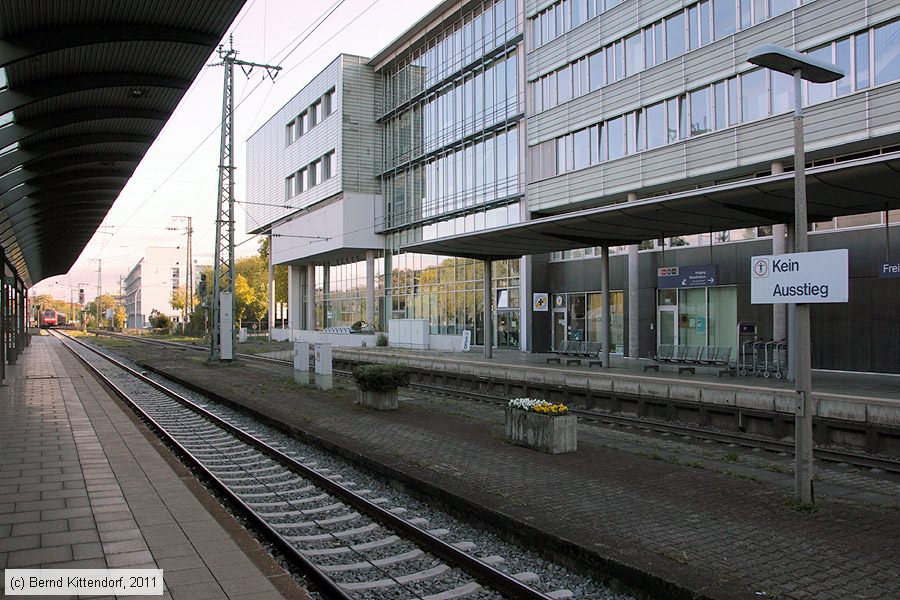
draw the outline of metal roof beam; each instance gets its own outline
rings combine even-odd
[[[94,145],[116,143],[129,143],[142,144],[147,146],[151,145],[155,138],[150,135],[120,133],[72,135],[61,138],[43,141],[37,144],[30,144],[26,147],[21,146],[17,149],[0,157],[0,174],[4,174],[19,166],[25,166],[36,159],[53,157],[54,155]]]
[[[71,169],[85,165],[92,165],[92,169],[103,168],[108,168],[110,163],[119,163],[123,162],[136,165],[140,162],[142,156],[123,153],[107,153],[103,154],[81,154],[55,160],[46,159],[32,161],[28,168],[24,168],[20,170],[0,176],[0,197],[10,190],[19,185],[28,183],[40,178],[55,174],[75,174],[79,172],[83,172],[88,168]]]
[[[60,77],[34,82],[0,92],[0,114],[10,112],[36,102],[55,97],[88,90],[122,87],[139,90],[142,96],[145,88],[163,88],[181,90],[187,90],[191,82],[187,80],[142,73],[98,73]]]
[[[191,30],[161,26],[126,24],[119,26],[114,23],[99,25],[68,26],[63,28],[33,31],[19,37],[0,40],[0,67],[5,67],[16,62],[44,54],[66,49],[98,44],[121,42],[138,42],[157,41],[182,43],[213,48],[218,44],[219,40],[216,36]]]
[[[20,123],[14,123],[0,129],[0,148],[25,140],[30,137],[55,129],[70,125],[81,124],[85,122],[124,119],[142,119],[165,122],[168,118],[170,113],[163,111],[120,106],[116,107],[111,106],[77,110],[73,111],[61,111]]]

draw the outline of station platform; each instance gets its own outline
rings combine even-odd
[[[0,391],[0,572],[7,568],[163,568],[165,598],[180,600],[307,598],[306,593],[206,491],[117,399],[110,395],[60,342],[46,335],[35,336],[15,366],[7,367],[7,377]],[[0,593],[5,580],[0,576]]]
[[[549,455],[506,444],[502,408],[404,389],[398,412],[366,411],[355,404],[356,392],[351,381],[337,379],[333,390],[322,391],[295,383],[291,369],[277,365],[243,362],[213,367],[198,353],[136,345],[126,350],[117,339],[116,347],[146,368],[213,392],[226,402],[243,407],[260,418],[342,454],[469,517],[507,531],[558,557],[576,557],[612,581],[643,590],[647,598],[792,599],[900,598],[900,477],[843,466],[816,463],[816,510],[792,505],[793,457],[659,435],[638,435],[628,430],[579,425],[577,453]]]

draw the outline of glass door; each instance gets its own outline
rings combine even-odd
[[[568,329],[567,322],[567,313],[566,309],[553,309],[552,349],[558,350],[562,342],[567,340]]]
[[[658,309],[658,317],[657,334],[658,332],[657,347],[667,344],[670,345],[678,345],[677,307],[673,306],[660,306]]]
[[[519,314],[517,310],[502,310],[497,312],[497,318],[496,341],[498,348],[513,348],[517,349],[519,346]]]

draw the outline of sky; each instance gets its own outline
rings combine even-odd
[[[200,264],[213,264],[223,78],[223,67],[204,67],[119,196],[100,228],[67,274],[43,280],[32,287],[31,295],[48,293],[59,299],[69,299],[71,289],[84,288],[87,299],[95,298],[99,263],[103,293],[119,293],[120,282],[145,254],[146,247],[157,246],[186,248],[185,221],[176,216],[192,216],[193,235],[192,252]],[[264,78],[264,70],[254,69],[248,78],[235,67],[235,197],[239,202],[245,198],[244,176],[246,140],[340,53],[373,56],[439,4],[436,0],[248,0],[223,40],[232,35],[239,59],[283,66],[274,81]],[[256,239],[244,234],[247,217],[243,206],[236,205],[236,255],[247,256],[257,251]],[[329,12],[329,16],[310,33],[312,25]],[[217,62],[218,55],[213,53],[208,63]]]

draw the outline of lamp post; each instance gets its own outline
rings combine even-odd
[[[836,81],[845,75],[842,69],[831,63],[819,60],[773,44],[763,44],[749,51],[747,59],[750,63],[793,76],[794,90],[794,183],[795,190],[794,213],[794,252],[808,252],[808,228],[802,110],[802,79],[815,83],[828,83]],[[813,447],[812,428],[810,315],[808,304],[794,304],[793,317],[789,319],[789,337],[794,340],[796,356],[791,359],[795,365],[795,388],[797,395],[795,418],[795,476],[794,501],[801,504],[813,503],[812,476],[813,471],[812,454]]]

